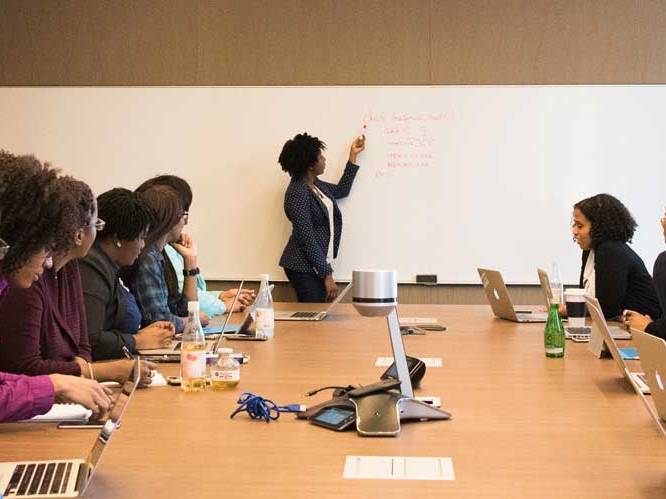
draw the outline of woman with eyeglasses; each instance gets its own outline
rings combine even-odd
[[[97,231],[104,229],[104,222],[98,218],[95,199],[87,184],[69,177],[62,177],[57,181],[64,193],[64,213],[68,214],[71,226],[77,228],[70,236],[69,248],[53,253],[53,264],[30,289],[10,288],[0,306],[0,368],[13,373],[35,375],[55,373],[78,376],[104,381],[125,382],[134,361],[130,359],[92,363],[79,269],[77,259],[85,256],[94,242]],[[141,384],[150,384],[152,363],[143,362]]]
[[[583,251],[580,284],[588,294],[597,298],[607,319],[619,317],[625,309],[635,310],[642,314],[659,317],[661,310],[651,277],[641,259],[628,244],[632,240],[637,224],[627,208],[616,198],[608,194],[599,194],[580,201],[574,205],[572,228],[573,239]]]
[[[169,345],[174,335],[174,326],[168,321],[157,321],[141,329],[141,313],[134,297],[119,276],[120,268],[131,266],[138,258],[144,246],[144,241],[151,224],[151,213],[138,194],[126,189],[116,188],[102,194],[97,198],[98,214],[106,223],[105,229],[99,234],[88,254],[80,261],[81,275],[88,330],[92,349],[92,358],[98,360],[124,358],[128,352],[135,353],[141,349],[163,348]]]
[[[66,241],[65,235],[69,232],[67,214],[63,209],[63,194],[57,183],[57,171],[29,156],[15,156],[0,150],[0,304],[10,287],[15,288],[29,288],[50,264],[50,249],[58,250]],[[79,403],[93,411],[95,417],[109,409],[111,403],[110,390],[95,381],[75,376],[56,374],[33,376],[11,374],[0,372],[0,422],[19,420],[46,413],[55,402]]]
[[[661,317],[647,314],[642,314],[634,310],[625,310],[623,316],[626,325],[632,328],[637,329],[662,338],[666,339],[666,251],[663,251],[657,258],[654,264],[653,271],[653,280],[662,311]],[[666,209],[664,215],[661,219],[661,224],[664,240],[666,243]]]
[[[175,243],[180,240],[185,221],[185,215],[182,203],[176,191],[169,186],[155,185],[139,193],[141,198],[151,212],[153,223],[145,242],[145,248],[133,267],[122,273],[137,301],[142,317],[142,325],[146,326],[156,321],[168,321],[174,326],[176,334],[184,330],[188,301],[197,301],[198,297],[196,282],[197,270],[197,248],[193,241]],[[183,292],[175,295],[170,295],[164,270],[165,264],[164,247],[172,242],[184,258],[187,274],[184,278]]]
[[[200,271],[196,277],[197,294],[201,312],[210,318],[224,313],[232,304],[239,289],[230,289],[220,292],[208,291],[205,279]],[[185,272],[184,259],[172,242],[166,245],[163,252],[165,259],[164,271],[170,298],[182,293],[184,284]],[[159,175],[144,182],[137,188],[137,192],[142,192],[153,186],[160,185],[170,187],[176,191],[180,197],[184,212],[184,225],[188,224],[189,212],[193,199],[192,187],[182,178],[174,175]],[[252,302],[255,296],[255,292],[248,290],[243,290],[238,298],[235,311],[241,310]],[[183,232],[180,236],[181,241],[174,241],[189,244],[191,237]]]

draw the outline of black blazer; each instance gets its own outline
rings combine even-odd
[[[666,339],[666,260],[666,251],[663,251],[657,258],[654,265],[653,274],[653,280],[662,311],[662,316],[658,318],[653,316],[650,317],[654,320],[646,327],[645,331],[653,335]]]
[[[292,233],[282,254],[279,265],[286,269],[298,272],[314,273],[322,278],[333,272],[331,265],[326,262],[328,245],[331,236],[327,211],[321,200],[309,188],[304,179],[292,179],[285,193],[284,210],[292,225]],[[347,162],[344,172],[337,185],[316,179],[315,184],[321,192],[333,200],[334,212],[334,257],[337,257],[342,230],[342,216],[335,200],[348,196],[359,167],[351,162]]]
[[[625,243],[618,241],[604,241],[595,248],[595,294],[607,319],[613,318],[621,314],[625,308],[649,315],[653,318],[661,316],[661,309],[651,277],[640,257]],[[580,279],[580,286],[584,287],[583,274],[589,251],[583,251]]]
[[[124,357],[122,347],[127,346],[130,350],[134,351],[134,340],[131,335],[122,333],[119,325],[122,321],[127,311],[126,300],[122,292],[118,278],[119,267],[95,244],[90,250],[87,256],[80,260],[80,267],[84,301],[93,360],[115,359]]]

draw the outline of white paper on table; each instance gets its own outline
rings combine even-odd
[[[455,480],[452,458],[448,457],[414,457],[392,456],[346,456],[343,478],[352,479],[391,479],[414,480]]]
[[[36,416],[30,419],[24,420],[24,422],[48,422],[71,421],[87,421],[92,414],[92,411],[79,404],[54,404],[50,410],[45,414]]]
[[[428,318],[412,317],[399,317],[399,324],[402,326],[406,326],[424,324],[438,324],[437,319],[432,317]]]

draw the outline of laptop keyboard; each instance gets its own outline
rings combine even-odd
[[[73,463],[56,463],[22,464],[17,465],[5,491],[4,496],[11,494],[21,497],[29,497],[35,495],[60,494],[66,492]]]
[[[291,317],[296,318],[314,318],[319,315],[320,312],[294,312],[291,316]]]

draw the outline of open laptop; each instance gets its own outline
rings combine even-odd
[[[100,459],[114,432],[118,427],[123,414],[140,380],[140,361],[136,360],[128,380],[123,385],[110,410],[108,418],[95,441],[86,459],[32,461],[24,462],[0,463],[0,497],[7,498],[49,498],[54,497],[65,498],[82,496],[91,480]]]
[[[620,372],[630,383],[644,394],[649,394],[650,390],[644,374],[640,372],[632,372],[629,368],[614,340],[610,333],[610,331],[600,305],[597,299],[592,297],[586,296],[586,304],[592,320],[593,325],[591,337],[588,349],[600,358],[604,351],[604,345],[617,365]]]
[[[640,359],[646,380],[650,390],[653,405],[652,406],[638,389],[637,391],[641,396],[650,414],[654,419],[663,435],[666,437],[666,340],[635,329],[631,330],[635,344],[639,351]]]
[[[521,310],[517,310],[513,304],[501,274],[499,271],[481,268],[477,268],[486,295],[494,314],[499,318],[515,322],[526,323],[545,323],[547,320],[547,313],[532,310],[527,307],[521,307]]]
[[[182,342],[179,340],[174,340],[168,347],[153,349],[145,349],[139,350],[140,355],[171,357],[180,356]],[[237,301],[241,293],[243,287],[244,281],[241,281],[238,288],[238,291],[229,309],[221,331],[225,331],[229,323]],[[221,334],[215,339],[206,339],[206,352],[209,354],[216,353],[222,334]]]
[[[592,328],[588,326],[580,327],[571,327],[567,326],[565,329],[565,336],[567,339],[571,339],[577,342],[588,342],[590,339]],[[550,302],[552,299],[552,291],[550,287],[550,282],[548,273],[545,270],[538,268],[537,271],[541,288],[543,293],[546,306],[549,306]],[[615,326],[609,326],[609,330],[612,337],[617,340],[627,340],[631,339],[631,334],[626,329]]]
[[[333,300],[325,311],[307,311],[285,312],[275,312],[275,320],[307,321],[322,321],[342,299],[352,286],[352,282],[350,282],[338,295],[334,301]]]

